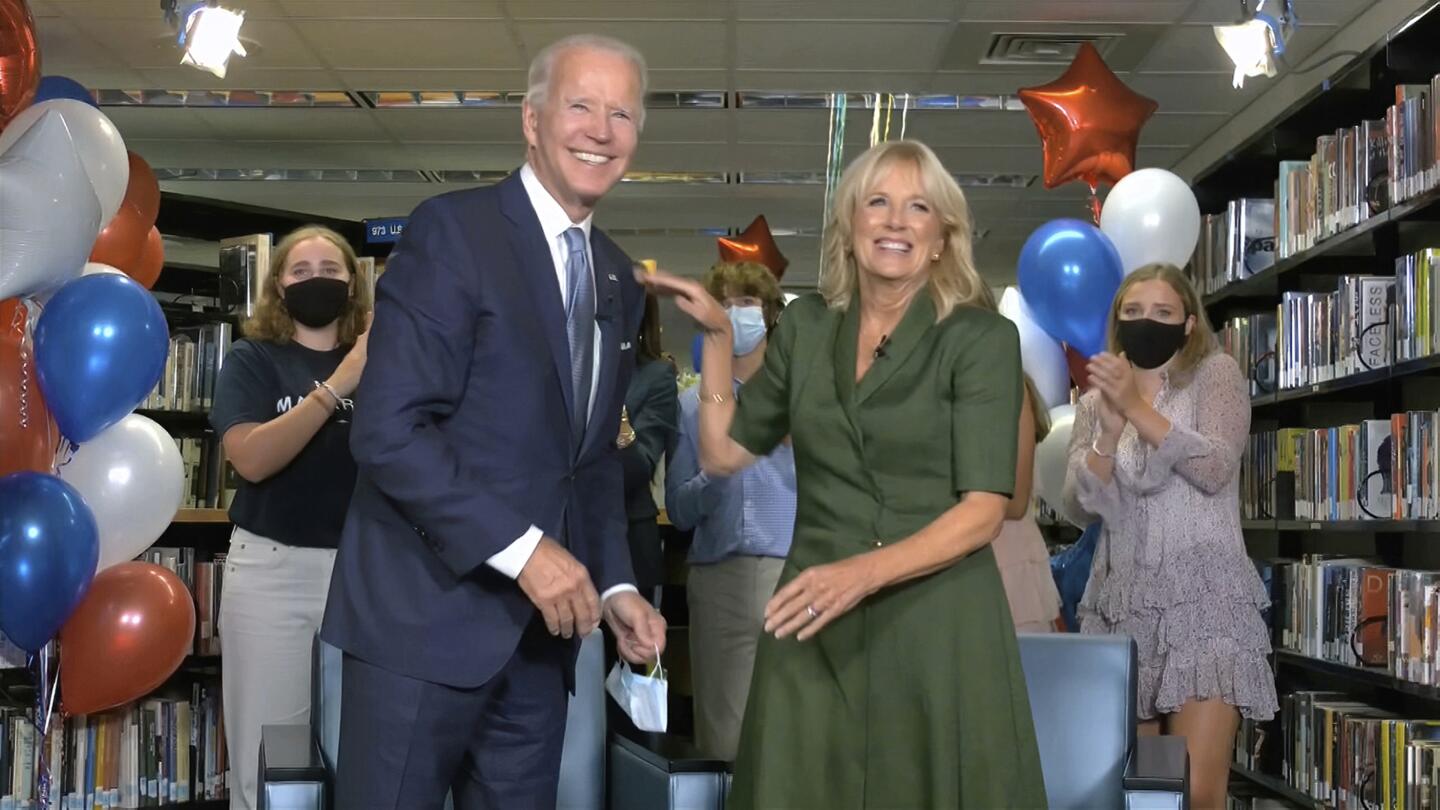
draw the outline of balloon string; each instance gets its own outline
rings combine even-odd
[[[1089,184],[1090,194],[1087,205],[1093,219],[1095,226],[1099,227],[1101,223],[1101,216],[1102,204],[1098,194],[1098,184],[1092,182]]]
[[[903,102],[900,132],[900,139],[905,141],[908,118],[908,111],[910,107],[910,93],[905,93]]]
[[[872,119],[870,135],[869,139],[871,148],[879,142],[880,136],[881,106],[881,95],[877,92],[875,95],[872,107]]]
[[[18,337],[20,369],[19,424],[22,431],[29,430],[29,343],[26,326],[28,318],[28,312],[23,301],[15,309],[10,327],[11,333]]]

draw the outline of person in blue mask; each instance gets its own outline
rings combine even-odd
[[[763,629],[765,607],[776,587],[793,534],[796,503],[795,467],[792,449],[784,443],[743,471],[728,477],[709,476],[700,469],[698,458],[698,385],[682,393],[678,446],[666,475],[666,503],[669,520],[681,530],[694,530],[687,582],[697,747],[708,756],[729,761],[735,758],[758,641]],[[741,397],[743,384],[763,366],[769,331],[777,324],[784,301],[779,284],[767,268],[755,262],[715,264],[704,278],[704,286],[726,309],[732,326],[734,392]]]

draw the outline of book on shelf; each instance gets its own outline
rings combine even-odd
[[[138,559],[166,568],[176,574],[191,592],[196,604],[196,635],[187,653],[203,655],[218,655],[221,651],[218,629],[219,601],[222,592],[226,554],[222,552],[211,555],[213,559],[205,560],[197,559],[197,550],[189,547],[156,547],[146,550]]]
[[[1318,802],[1345,810],[1400,810],[1435,806],[1440,789],[1440,720],[1398,717],[1393,713],[1333,691],[1297,691],[1282,695],[1278,730],[1282,781]]]
[[[141,405],[142,409],[190,412],[207,411],[212,407],[215,384],[233,339],[232,325],[223,321],[200,326],[177,329],[172,332],[165,369],[155,388]]]
[[[1324,428],[1289,428],[1252,433],[1240,461],[1241,518],[1313,521],[1411,520],[1440,520],[1440,424],[1440,411],[1409,411],[1381,419]]]
[[[1236,360],[1249,383],[1251,398],[1276,391],[1276,376],[1277,316],[1272,313],[1261,313],[1253,315],[1231,318],[1221,325],[1219,336],[1221,347]]]
[[[208,431],[202,436],[172,436],[180,452],[185,477],[182,489],[182,508],[193,509],[229,509],[238,487],[238,475],[228,461],[223,443],[213,432]]]
[[[201,800],[222,799],[228,795],[227,772],[229,766],[224,737],[223,714],[218,686],[194,683],[188,696],[151,697],[105,713],[67,718],[60,732],[60,755],[51,758],[53,807],[86,810],[94,808],[141,808]]]
[[[1274,264],[1276,257],[1276,237],[1273,199],[1239,199],[1230,201],[1224,215],[1206,215],[1202,221],[1202,233],[1191,268],[1192,279],[1203,293],[1213,292],[1228,284],[1251,277]]]
[[[1440,571],[1387,567],[1373,560],[1309,554],[1298,560],[1263,561],[1257,564],[1270,570],[1272,603],[1270,619],[1276,648],[1321,661],[1373,670],[1404,682],[1427,686],[1440,686],[1440,664],[1436,652],[1440,639]]]
[[[1396,341],[1391,314],[1396,285],[1396,278],[1370,275],[1345,275],[1338,278],[1334,292],[1283,292],[1276,314],[1277,385],[1282,390],[1301,388],[1392,365]]]

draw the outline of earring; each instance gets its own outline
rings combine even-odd
[[[938,262],[940,259],[940,253],[934,253],[931,257],[931,262]]]

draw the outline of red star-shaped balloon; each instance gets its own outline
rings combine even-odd
[[[761,214],[736,238],[721,237],[717,239],[720,258],[723,262],[756,262],[768,268],[778,281],[788,266],[788,259],[781,254],[775,242],[765,217]]]
[[[1081,179],[1092,187],[1103,181],[1113,184],[1133,170],[1140,129],[1159,106],[1155,101],[1133,91],[1112,72],[1092,44],[1084,43],[1070,66],[1061,77],[1047,84],[1017,91],[1041,137],[1044,161],[1043,182],[1048,189],[1074,179]]]

